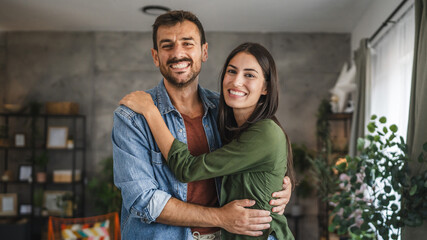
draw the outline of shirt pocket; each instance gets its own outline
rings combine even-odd
[[[152,164],[159,165],[160,165],[164,164],[163,157],[162,158],[162,153],[160,152],[152,151],[151,149],[151,160]]]

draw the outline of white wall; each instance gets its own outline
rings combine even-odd
[[[352,52],[358,48],[361,39],[371,37],[372,35],[382,24],[403,0],[374,0],[368,8],[353,30],[351,36],[351,48]]]

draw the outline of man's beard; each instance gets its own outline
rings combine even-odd
[[[190,73],[188,77],[185,81],[181,82],[175,77],[172,74],[169,70],[169,65],[175,63],[182,61],[189,61],[190,63],[190,67],[192,66],[193,62],[193,60],[189,58],[185,58],[179,59],[174,58],[167,61],[166,66],[161,66],[160,69],[161,73],[163,76],[169,83],[177,88],[183,88],[191,84],[198,76],[200,72],[201,68],[193,70],[194,69],[190,68]]]

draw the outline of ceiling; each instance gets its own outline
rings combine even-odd
[[[0,31],[151,31],[151,26],[156,16],[143,15],[140,10],[145,5],[162,5],[174,9],[182,9],[191,11],[197,15],[203,24],[206,31],[261,32],[326,32],[347,33],[351,32],[370,5],[373,0],[156,0],[37,0],[0,0]]]

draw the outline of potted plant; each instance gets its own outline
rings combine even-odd
[[[330,232],[336,230],[340,233],[349,232],[353,239],[377,239],[378,235],[385,239],[398,239],[404,226],[409,226],[413,227],[422,225],[423,220],[427,220],[427,171],[420,167],[416,173],[411,173],[408,165],[413,159],[409,158],[407,146],[403,138],[396,135],[398,129],[396,125],[385,126],[387,121],[385,117],[378,118],[374,114],[367,127],[370,133],[363,139],[358,139],[357,146],[360,152],[359,156],[353,157],[346,156],[347,162],[334,167],[340,172],[340,189],[329,199],[336,204],[333,211],[334,215],[332,222],[329,227]],[[427,161],[424,157],[424,152],[427,152],[427,142],[423,146],[424,151],[416,159],[423,165]]]
[[[311,164],[309,158],[313,155],[308,148],[304,145],[296,144],[292,144],[292,153],[297,179],[297,183],[295,189],[295,195],[296,195],[294,204],[290,208],[290,215],[297,217],[303,214],[303,209],[300,202],[301,199],[306,198],[310,196],[314,188],[312,184],[313,180],[311,176]]]
[[[98,172],[96,177],[91,179],[88,184],[88,190],[91,194],[91,196],[95,197],[94,202],[97,210],[101,213],[115,212],[120,212],[121,206],[121,195],[120,191],[113,183],[113,157],[107,157],[101,161],[101,171]]]
[[[34,192],[33,199],[34,215],[36,216],[40,216],[41,214],[43,202],[44,193],[43,189],[39,188],[36,188]]]
[[[310,175],[312,176],[314,185],[318,196],[318,213],[319,235],[325,239],[329,239],[329,235],[327,228],[330,217],[331,207],[328,202],[330,195],[334,193],[337,187],[336,181],[338,176],[333,171],[332,167],[336,161],[332,156],[331,150],[330,129],[330,125],[328,117],[332,112],[330,102],[324,98],[319,105],[316,116],[317,116],[316,128],[317,144],[317,153],[307,158],[311,164]]]
[[[48,154],[45,150],[42,154],[34,158],[34,162],[36,166],[37,166],[39,170],[36,174],[36,181],[39,183],[45,183],[47,178],[46,167],[49,161]]]

